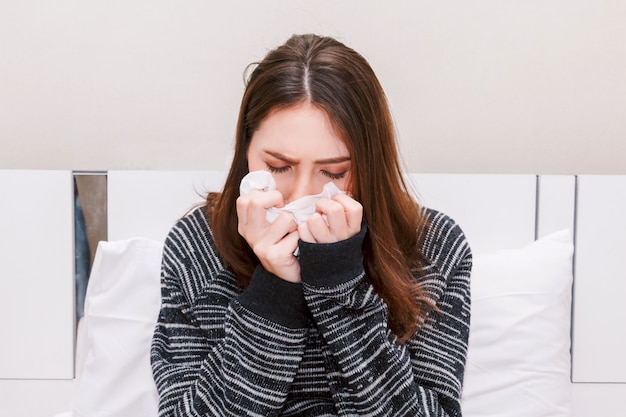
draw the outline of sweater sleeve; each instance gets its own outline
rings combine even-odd
[[[257,269],[248,290],[238,296],[233,276],[217,267],[218,262],[209,243],[198,230],[188,230],[192,222],[184,222],[173,229],[165,244],[162,267],[162,305],[152,343],[151,358],[153,372],[159,396],[159,416],[210,416],[277,415],[282,407],[303,355],[306,330],[300,313],[305,307],[301,288],[297,286],[284,286],[280,279]],[[272,309],[272,299],[265,299],[269,290],[288,295],[285,304]]]
[[[315,321],[338,367],[340,384],[336,388],[336,402],[339,407],[358,415],[421,416],[461,416],[460,399],[466,352],[469,324],[469,270],[471,266],[471,255],[467,243],[457,225],[451,230],[436,232],[439,237],[447,234],[446,240],[457,242],[447,248],[438,262],[443,268],[435,268],[438,272],[428,278],[436,281],[436,294],[432,294],[440,312],[434,317],[406,343],[401,345],[394,342],[395,338],[387,326],[387,307],[366,278],[362,264],[361,246],[365,232],[345,241],[328,245],[300,244],[300,259],[306,299]]]

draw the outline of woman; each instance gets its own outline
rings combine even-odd
[[[418,207],[405,188],[399,164],[392,121],[383,90],[365,58],[332,38],[304,35],[295,36],[266,56],[252,71],[243,97],[237,127],[234,159],[222,193],[208,195],[206,207],[193,210],[172,229],[165,243],[162,273],[162,306],[152,345],[153,372],[160,396],[160,416],[282,415],[329,416],[378,415],[401,416],[461,416],[460,401],[469,326],[469,279],[472,256],[462,231],[445,215]],[[269,223],[265,215],[269,207],[281,207],[306,195],[317,194],[329,180],[346,192],[317,201],[316,212],[299,226],[287,212]],[[260,170],[271,172],[277,189],[239,195],[240,182],[247,173]]]

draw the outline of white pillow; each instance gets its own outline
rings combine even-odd
[[[464,417],[486,417],[495,416],[518,417],[571,416],[570,351],[570,322],[573,244],[568,230],[552,234],[518,250],[510,250],[475,256],[471,280],[472,298],[472,312],[468,356],[465,375],[462,407]]]
[[[163,245],[159,242],[142,238],[128,240],[99,243],[88,285],[85,304],[85,314],[80,324],[77,341],[77,385],[73,405],[73,415],[84,417],[155,417],[158,412],[158,396],[152,376],[150,361],[150,345],[160,306],[160,267]]]
[[[573,249],[569,232],[563,231],[543,238],[523,248],[475,256],[472,277],[472,319],[463,395],[463,417],[485,417],[496,416],[517,417],[570,416],[570,319]],[[152,376],[149,359],[150,344],[160,305],[160,267],[162,244],[154,240],[138,239],[99,243],[86,295],[85,315],[80,325],[77,346],[77,389],[73,406],[73,415],[83,417],[155,417],[158,412],[158,397]]]

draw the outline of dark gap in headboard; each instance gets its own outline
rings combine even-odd
[[[539,215],[540,215],[539,211],[540,203],[540,176],[536,174],[535,207],[535,221],[534,226],[535,224],[534,233],[534,240],[537,240],[539,236]]]
[[[573,360],[574,356],[573,353],[574,345],[573,347],[574,334],[573,336],[574,328],[575,293],[576,279],[576,268],[577,240],[578,218],[578,209],[579,187],[578,175],[574,175],[574,215],[572,235],[573,242],[574,244],[572,260],[572,283],[571,294],[570,327],[570,380],[573,384],[573,368],[574,364]]]
[[[87,285],[96,250],[99,242],[107,239],[107,173],[103,171],[73,171],[74,185],[74,249],[75,257],[74,261],[75,281],[76,314],[78,318],[82,317],[84,312],[84,303]]]

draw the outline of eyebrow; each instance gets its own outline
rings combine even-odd
[[[315,164],[336,164],[345,162],[351,159],[349,156],[342,156],[338,157],[323,159],[314,161]],[[298,163],[298,161],[290,158],[278,152],[268,150],[264,150],[265,153],[282,161],[292,164]]]

